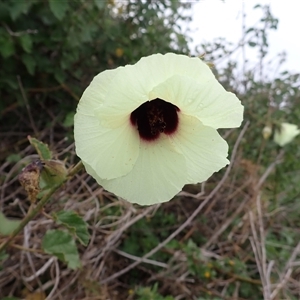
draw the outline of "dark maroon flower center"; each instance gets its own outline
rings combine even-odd
[[[178,116],[179,108],[172,104],[163,100],[158,98],[146,102],[141,105],[131,113],[130,118],[132,125],[136,126],[138,131],[141,138],[145,140],[150,141],[157,139],[161,133],[168,134],[168,135],[173,133],[176,131],[178,124]]]

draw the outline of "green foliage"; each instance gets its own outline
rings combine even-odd
[[[276,260],[276,262],[279,266],[284,267],[285,263],[289,258],[291,254],[291,249],[293,249],[299,241],[299,235],[294,229],[286,227],[282,227],[279,234],[271,230],[268,234],[266,242],[266,249],[269,260]]]
[[[64,162],[57,160],[45,160],[41,161],[41,162],[43,166],[41,172],[40,183],[40,187],[45,190],[54,186],[55,185],[60,183],[66,178],[67,174],[67,170]]]
[[[88,231],[88,225],[79,215],[72,211],[60,211],[58,212],[53,214],[53,217],[58,224],[62,224],[67,227],[67,228],[71,234],[75,235],[79,242],[85,246],[87,246],[90,237]]]
[[[73,112],[69,112],[65,117],[64,122],[63,120],[63,125],[66,127],[72,127],[74,124],[74,117],[75,113]]]
[[[131,254],[136,255],[142,255],[147,253],[148,252],[159,243],[159,237],[153,232],[151,224],[149,221],[142,219],[135,224],[130,232],[130,234],[124,241],[122,248],[122,250]]]
[[[48,160],[52,158],[52,153],[49,148],[48,145],[42,142],[35,138],[33,138],[29,136],[28,139],[30,143],[35,149],[39,156],[41,160]]]
[[[201,249],[191,240],[189,240],[187,244],[184,246],[184,250],[187,256],[187,262],[190,273],[195,276],[203,280],[208,279],[215,277],[216,273],[214,269],[211,267],[213,267],[212,263],[208,262],[206,262],[204,258],[202,256]]]
[[[188,53],[187,39],[181,32],[178,20],[188,21],[185,10],[190,4],[177,1],[110,1],[94,0],[90,1],[80,0],[69,1],[51,0],[42,1],[32,0],[23,1],[15,0],[7,0],[0,3],[0,15],[3,25],[0,29],[0,99],[0,111],[17,100],[19,106],[24,106],[17,79],[18,75],[28,96],[28,102],[37,105],[42,93],[48,98],[48,91],[52,91],[50,103],[54,113],[58,113],[62,119],[68,119],[68,113],[75,111],[76,100],[95,75],[103,70],[134,62],[143,56],[159,52],[165,53],[174,50],[181,53]],[[165,22],[165,14],[168,10],[168,22]],[[66,120],[66,126],[72,126],[70,120]]]
[[[72,236],[68,233],[64,231],[58,230],[48,230],[43,238],[42,243],[42,247],[46,253],[51,254],[59,258],[63,262],[67,263],[68,267],[72,269],[76,269],[81,266],[78,251],[74,240]]]
[[[234,279],[240,283],[240,295],[248,299],[252,299],[254,291],[258,292],[257,287],[252,283],[248,268],[246,264],[242,261],[236,258],[230,259],[210,259],[206,257],[202,254],[201,249],[193,240],[190,240],[182,247],[187,257],[187,264],[189,272],[197,279],[206,282],[213,282],[222,278],[225,280],[228,276]],[[227,296],[230,297],[233,295],[236,286],[233,280],[233,284],[229,284],[228,287]],[[212,299],[209,297],[207,298],[199,298],[202,299]]]
[[[146,219],[142,219],[137,222],[132,226],[130,231],[128,235],[124,240],[121,249],[126,252],[134,255],[141,256],[145,254],[155,247],[163,239],[167,237],[170,232],[170,229],[173,228],[176,223],[176,219],[174,213],[166,213],[162,210],[159,210],[152,218]],[[171,257],[165,253],[159,252],[153,256],[154,259],[158,259],[160,261],[166,261]],[[167,245],[168,248],[171,245]]]
[[[15,163],[21,160],[22,156],[21,158],[20,154],[10,154],[7,158],[6,156],[6,161],[8,162]]]
[[[206,297],[200,297],[196,299],[198,300],[222,300],[222,298],[216,297],[208,296]]]
[[[68,267],[72,269],[76,269],[81,266],[78,251],[73,237],[76,237],[82,245],[87,246],[90,236],[88,232],[88,225],[79,215],[72,211],[60,211],[56,213],[53,213],[53,217],[57,224],[65,226],[69,232],[67,232],[60,230],[48,230],[45,235],[42,241],[42,246],[45,252],[56,256],[63,262],[67,263]]]
[[[15,50],[14,45],[12,40],[8,35],[4,33],[4,31],[0,29],[1,30],[0,33],[2,33],[2,35],[0,37],[0,52],[3,58],[8,58],[14,54],[15,52]]]
[[[11,220],[5,217],[3,213],[1,211],[0,213],[0,235],[9,235],[19,226],[20,222],[19,220]]]
[[[165,297],[158,293],[158,285],[157,283],[152,287],[139,287],[136,292],[137,298],[137,300],[174,300],[175,298],[171,296],[167,296]]]
[[[49,4],[51,11],[58,20],[62,20],[64,17],[69,7],[69,2],[67,1],[53,0],[49,0]]]

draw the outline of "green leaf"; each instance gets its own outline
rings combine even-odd
[[[29,8],[31,5],[32,4],[31,1],[25,0],[13,0],[9,11],[11,16],[12,20],[16,20],[22,13],[27,13]]]
[[[0,52],[3,58],[7,58],[11,56],[15,53],[15,49],[13,41],[11,37],[7,35],[0,35]]]
[[[1,84],[3,81],[3,83],[8,85],[10,88],[15,90],[18,89],[18,85],[16,81],[17,80],[15,80],[11,78],[1,78]]]
[[[50,8],[55,17],[59,20],[62,20],[64,17],[67,10],[69,6],[69,4],[67,0],[49,0],[49,2]]]
[[[4,1],[0,1],[0,20],[4,23],[9,22],[11,18],[10,17],[10,3],[4,3]]]
[[[49,148],[48,145],[36,139],[29,136],[28,135],[28,139],[30,143],[36,150],[40,158],[45,160],[50,159],[51,159],[52,155],[52,153]]]
[[[36,62],[33,57],[33,56],[26,53],[22,55],[22,61],[26,67],[28,72],[30,75],[34,75],[35,72]]]
[[[21,298],[11,297],[3,297],[5,298],[1,298],[0,300],[21,300]]]
[[[107,2],[102,0],[94,0],[95,5],[97,6],[99,10],[101,10],[105,8],[107,4]]]
[[[21,221],[17,220],[11,220],[6,218],[3,213],[0,212],[0,235],[10,235],[19,225]]]
[[[75,113],[73,112],[69,112],[66,116],[63,122],[63,125],[66,127],[70,127],[74,125],[74,117]]]
[[[66,76],[64,72],[62,71],[64,70],[59,69],[55,71],[54,76],[56,80],[60,83],[64,83],[66,79]]]
[[[7,156],[6,161],[12,163],[16,163],[22,159],[22,158],[20,154],[9,154],[11,155]]]
[[[28,53],[31,53],[32,49],[32,39],[30,35],[28,34],[24,34],[26,35],[21,35],[20,38],[20,43],[24,51]]]
[[[250,47],[254,47],[258,44],[254,42],[249,41],[251,42],[248,42],[248,44]]]
[[[43,238],[42,243],[42,247],[46,253],[51,254],[59,258],[63,262],[67,263],[68,267],[72,269],[76,269],[81,266],[78,253],[75,242],[73,238],[69,233],[59,230],[48,230]]]
[[[66,226],[71,233],[76,235],[76,236],[82,245],[86,246],[88,244],[90,236],[88,232],[88,225],[78,214],[73,211],[60,211],[60,212],[53,214],[53,216],[57,223]]]
[[[247,33],[251,32],[255,30],[253,27],[251,27],[247,30],[246,31],[245,33]]]

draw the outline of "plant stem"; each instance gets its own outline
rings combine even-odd
[[[83,167],[82,161],[80,161],[70,170],[69,171],[66,177],[60,182],[52,186],[48,193],[45,194],[35,207],[32,207],[16,229],[12,233],[7,240],[0,245],[0,252],[5,249],[27,224],[37,215],[50,199],[51,196],[65,183],[81,170]]]

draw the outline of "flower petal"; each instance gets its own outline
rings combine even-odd
[[[201,94],[198,96],[201,97],[201,101],[199,101],[199,108],[196,115],[201,122],[205,125],[215,128],[230,128],[239,127],[243,120],[243,114],[244,108],[241,104],[240,100],[236,96],[235,94],[226,91],[220,83],[215,79],[201,86]]]
[[[182,112],[196,117],[205,125],[215,128],[239,127],[243,118],[243,107],[237,97],[233,94],[225,90],[218,82],[215,78],[211,80],[199,83],[186,76],[178,75],[174,75],[153,89],[150,93],[150,98],[159,98],[169,102],[179,107]]]
[[[300,132],[300,131],[297,125],[288,123],[282,123],[280,129],[275,130],[274,139],[275,143],[282,147],[291,142]]]
[[[201,82],[206,82],[210,80],[215,79],[213,74],[207,65],[200,59],[195,57],[191,58],[187,56],[170,53],[164,55],[160,54],[156,54],[143,58],[134,65],[128,65],[121,69],[114,78],[114,88],[109,91],[106,95],[106,99],[104,105],[103,110],[99,111],[101,115],[101,119],[111,123],[112,121],[108,121],[109,117],[114,115],[116,116],[125,115],[131,112],[145,102],[154,99],[149,93],[158,85],[164,82],[175,74],[180,74],[196,81],[196,85]]]
[[[128,119],[123,118],[118,127],[113,129],[106,128],[101,125],[99,116],[94,113],[102,107],[103,101],[111,82],[116,75],[122,68],[118,68],[114,70],[102,72],[94,78],[90,85],[85,91],[78,105],[74,121],[74,135],[76,143],[76,151],[78,156],[86,163],[90,164],[99,174],[103,178],[109,179],[119,177],[128,173],[132,168],[138,156],[139,148],[139,138],[137,133],[131,125]]]
[[[113,80],[120,70],[121,70],[125,67],[120,67],[113,70],[107,70],[101,73],[94,77],[92,81],[88,87],[84,92],[81,98],[77,108],[77,113],[86,114],[84,115],[94,116],[94,110],[98,108],[103,104],[106,94],[110,88]]]
[[[215,78],[212,72],[206,63],[197,57],[189,57],[185,55],[182,55],[171,53],[164,54],[166,55],[158,54],[151,55],[143,58],[135,64],[136,73],[138,72],[140,78],[145,78],[145,84],[147,84],[147,89],[150,91],[156,86],[171,77],[175,75],[180,75],[189,77],[189,78],[199,82],[205,82]]]
[[[195,183],[203,181],[228,163],[227,157],[228,145],[219,135],[215,128],[238,127],[242,120],[243,108],[235,95],[225,91],[215,78],[208,66],[198,58],[190,58],[186,56],[169,53],[165,55],[157,54],[143,58],[133,66],[128,65],[111,71],[105,71],[96,76],[84,93],[80,102],[75,116],[74,131],[77,153],[81,158],[88,172],[106,189],[115,193],[131,202],[147,205],[167,201],[180,191],[185,183]],[[175,105],[179,108],[178,112],[179,124],[174,133],[161,131],[160,136],[154,141],[148,142],[141,140],[137,129],[130,121],[131,113],[144,103],[157,98],[162,99]]]
[[[90,172],[89,166],[87,166],[87,170],[97,181],[101,185],[106,189],[131,202],[140,204],[141,205],[148,205],[168,201],[176,195],[182,188],[186,182],[187,173],[185,161],[184,157],[180,154],[175,152],[167,138],[163,135],[156,144],[140,143],[140,149],[139,156],[131,172],[122,177],[110,180],[103,180],[98,173]]]
[[[185,157],[186,161],[188,175],[188,179],[186,183],[195,183],[202,182],[208,179],[213,173],[218,171],[229,163],[227,158],[228,152],[228,146],[226,142],[218,133],[215,129],[205,126],[196,118],[191,116],[185,115],[181,113],[179,116],[179,127],[175,134],[171,135],[170,137],[175,149]]]
[[[76,153],[82,160],[92,166],[97,172],[101,178],[110,179],[126,175],[133,167],[137,159],[139,151],[139,137],[137,132],[133,126],[128,121],[118,128],[111,129],[101,126],[98,119],[94,117],[77,114],[75,120],[76,126],[74,129],[74,134],[76,142]]]

